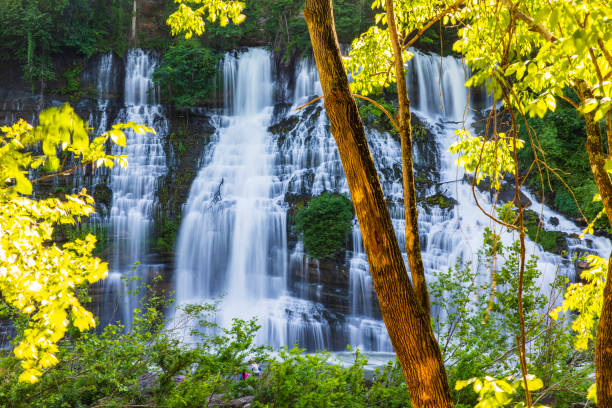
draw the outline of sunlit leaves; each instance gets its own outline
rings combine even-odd
[[[515,174],[516,166],[513,157],[514,142],[512,138],[500,132],[494,140],[486,140],[482,137],[475,137],[465,130],[456,130],[458,141],[450,146],[449,149],[452,153],[459,154],[457,161],[457,165],[465,168],[467,172],[475,173],[475,180],[477,185],[481,180],[488,177],[490,179],[492,188],[498,190],[501,186],[501,180],[505,173]],[[524,146],[524,142],[520,139],[516,139],[516,148],[519,149]]]
[[[386,86],[396,82],[393,66],[394,56],[391,44],[388,30],[372,26],[365,33],[353,41],[349,55],[345,60],[345,67],[351,78],[350,86],[353,93],[357,93],[363,95],[368,95],[379,91]],[[412,58],[412,54],[408,52],[404,52],[404,60],[406,61]]]
[[[396,82],[395,72],[393,68],[394,55],[387,26],[386,14],[383,12],[375,15],[375,25],[371,27],[364,33],[353,41],[348,56],[345,60],[345,66],[352,79],[350,86],[353,92],[363,95],[368,95],[379,91],[383,88]],[[397,29],[403,42],[409,41],[409,36],[439,14],[451,2],[436,0],[393,0]],[[382,0],[373,0],[372,9],[384,9],[386,3]],[[403,50],[403,62],[409,61],[413,55],[407,50]]]
[[[239,24],[244,21],[245,15],[241,13],[245,6],[244,2],[232,0],[175,0],[179,5],[178,9],[170,15],[166,22],[170,26],[172,35],[176,35],[180,33],[184,33],[186,38],[191,38],[194,33],[199,36],[203,34],[205,30],[205,19],[213,23],[218,20],[222,27],[228,25],[230,20],[235,24]]]
[[[74,289],[98,281],[107,276],[107,265],[91,255],[97,241],[93,235],[58,246],[53,240],[53,230],[59,224],[75,224],[94,212],[92,197],[83,189],[77,194],[66,194],[63,200],[52,198],[41,200],[31,198],[32,184],[41,167],[66,174],[66,170],[60,168],[58,152],[71,153],[75,163],[110,165],[116,162],[126,165],[125,156],[112,156],[105,153],[107,141],[111,140],[120,145],[127,144],[123,130],[131,129],[137,132],[148,132],[153,130],[133,123],[113,125],[113,129],[89,142],[89,129],[69,106],[57,107],[41,112],[39,126],[33,127],[22,120],[11,126],[1,127],[0,142],[0,291],[5,302],[27,317],[27,325],[14,352],[19,359],[24,370],[20,377],[20,381],[35,382],[45,369],[57,363],[56,357],[57,343],[64,335],[71,321],[78,330],[85,330],[94,326],[93,315],[80,304]],[[37,155],[31,152],[40,151],[41,146],[43,154]]]
[[[471,385],[473,390],[478,396],[478,402],[474,408],[494,408],[511,406],[515,408],[521,408],[526,407],[525,403],[521,402],[516,403],[516,397],[521,388],[524,388],[525,382],[522,377],[516,378],[511,376],[499,379],[489,376],[482,378],[472,378],[468,380],[461,380],[456,382],[455,386],[455,390],[461,390]],[[543,388],[543,382],[533,374],[527,374],[526,379],[527,386],[530,391],[535,391]],[[538,404],[537,408],[548,408]]]
[[[501,98],[501,87],[508,88],[510,103],[522,113],[542,117],[547,112],[555,109],[554,98],[563,95],[565,89],[571,88],[580,91],[580,87],[590,89],[594,95],[585,97],[579,109],[585,113],[595,111],[595,120],[600,121],[611,108],[610,98],[612,91],[609,81],[612,74],[610,51],[612,47],[612,5],[606,0],[568,0],[549,2],[533,0],[519,2],[503,0],[494,3],[484,0],[474,0],[455,14],[460,21],[469,22],[459,32],[460,39],[454,44],[454,49],[463,54],[473,73],[470,83],[474,86],[488,82],[497,97]],[[519,18],[509,9],[512,4],[527,18]]]
[[[560,313],[565,313],[572,311],[578,313],[572,324],[572,330],[576,333],[575,348],[579,350],[586,350],[593,338],[603,303],[603,293],[607,271],[607,260],[594,255],[589,255],[586,259],[590,267],[580,274],[582,282],[574,283],[569,285],[565,293],[563,303],[551,312],[551,317],[557,318]]]

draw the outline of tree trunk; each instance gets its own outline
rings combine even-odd
[[[380,183],[367,142],[363,125],[355,102],[350,91],[347,77],[342,62],[334,26],[331,0],[307,0],[304,12],[309,31],[324,96],[324,103],[331,127],[331,131],[336,141],[356,212],[373,281],[384,321],[397,356],[403,368],[412,403],[415,408],[429,407],[434,408],[453,407],[441,354],[433,334],[428,317],[419,303],[410,282],[395,235]]]
[[[405,216],[405,232],[406,248],[413,285],[416,296],[427,317],[431,316],[429,298],[426,282],[420,244],[413,166],[412,136],[410,102],[408,98],[402,49],[397,32],[392,0],[385,1],[388,28],[395,57],[394,66],[396,75],[398,95],[398,117],[402,159],[403,192]]]
[[[131,34],[130,39],[133,47],[137,45],[137,0],[133,0],[132,20],[131,21]]]
[[[612,287],[611,283],[612,277],[612,253],[608,261],[608,270],[604,292],[603,305],[597,329],[595,359],[595,366],[597,389],[597,406],[604,407],[612,407]]]
[[[597,389],[597,405],[603,407],[612,407],[612,289],[611,285],[612,277],[612,254],[609,260],[602,309],[597,329],[595,356],[595,365]],[[604,167],[606,158],[604,154],[600,124],[594,120],[594,112],[584,114],[587,133],[586,147],[592,172],[610,225],[612,225],[612,183],[608,174]],[[590,91],[585,91],[585,97],[591,97]]]

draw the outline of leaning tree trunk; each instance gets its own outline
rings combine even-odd
[[[611,283],[612,277],[612,253],[608,263],[608,271],[604,290],[603,305],[597,329],[595,359],[595,365],[597,389],[597,405],[603,407],[612,407],[612,287]]]
[[[420,245],[418,226],[418,217],[413,167],[412,137],[410,103],[408,98],[402,49],[397,31],[392,0],[385,1],[388,28],[395,58],[394,65],[396,76],[398,95],[398,116],[401,145],[404,207],[405,211],[405,234],[407,255],[415,293],[418,300],[428,318],[430,314],[430,306]]]
[[[612,278],[612,253],[608,262],[608,269],[604,291],[603,305],[597,328],[595,355],[595,365],[597,389],[597,405],[603,407],[612,407],[612,288],[611,284]],[[612,183],[608,174],[604,167],[606,159],[603,147],[600,124],[594,120],[594,112],[584,114],[587,134],[586,147],[592,172],[610,225],[612,225]],[[588,89],[585,93],[587,97],[591,96]]]
[[[384,321],[397,356],[403,368],[413,407],[445,408],[453,406],[441,354],[426,314],[420,305],[410,282],[392,224],[356,104],[350,92],[348,81],[342,62],[334,25],[331,0],[307,0],[304,13],[310,34],[312,45],[324,95],[324,103],[346,176],[363,238],[363,242]]]

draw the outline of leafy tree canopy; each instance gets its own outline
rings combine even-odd
[[[191,38],[194,33],[199,36],[203,34],[205,30],[205,19],[213,23],[219,18],[219,24],[223,27],[228,25],[230,20],[235,24],[239,24],[244,21],[245,15],[241,13],[245,6],[244,2],[229,0],[174,0],[179,4],[179,8],[169,16],[167,23],[171,28],[172,35],[176,35],[180,33],[184,33],[186,39]]]

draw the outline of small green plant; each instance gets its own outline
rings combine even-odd
[[[325,192],[310,200],[306,206],[298,210],[295,220],[295,229],[302,236],[306,253],[317,259],[329,258],[333,256],[344,247],[347,237],[351,230],[353,215],[353,209],[351,201],[343,195]]]
[[[78,98],[82,96],[80,77],[84,67],[80,64],[75,62],[62,74],[62,78],[65,82],[65,87],[58,90],[58,92],[64,95],[68,96],[73,100]]]

